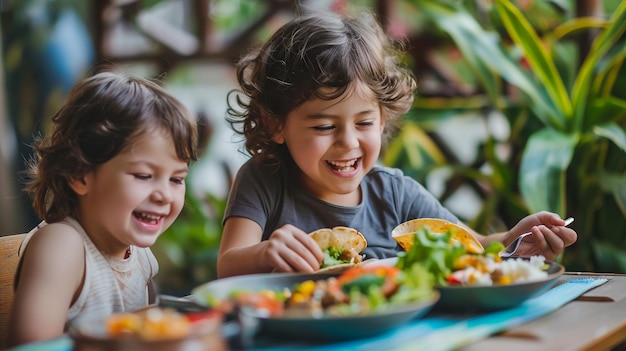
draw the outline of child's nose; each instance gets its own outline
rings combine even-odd
[[[162,187],[158,189],[156,189],[152,192],[152,196],[151,196],[153,201],[161,203],[167,203],[172,202],[173,198],[172,192],[170,188],[168,187]]]
[[[341,134],[339,135],[338,142],[342,145],[349,149],[356,148],[359,146],[359,142],[357,132],[352,128],[345,128]]]

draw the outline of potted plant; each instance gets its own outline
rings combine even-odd
[[[469,166],[457,168],[465,177],[488,182],[495,194],[496,201],[486,200],[481,216],[498,211],[500,206],[507,206],[512,212],[546,210],[577,218],[574,226],[580,236],[577,244],[567,250],[563,259],[569,270],[584,270],[626,272],[625,236],[626,224],[626,131],[626,97],[620,84],[626,77],[626,70],[622,65],[626,55],[624,33],[626,29],[626,3],[620,2],[607,20],[596,18],[573,18],[539,34],[522,12],[508,0],[496,0],[492,9],[493,16],[488,26],[480,23],[470,11],[462,6],[439,1],[413,0],[413,4],[450,37],[486,94],[481,96],[446,102],[438,101],[440,114],[451,114],[467,109],[491,109],[503,113],[511,123],[513,144],[519,146],[519,154],[505,160],[497,157],[491,138],[483,145],[484,157],[491,166],[492,174],[485,174]],[[572,34],[591,30],[598,31],[588,53],[579,51]],[[429,103],[418,98],[407,131],[420,126],[419,115]],[[386,161],[393,164],[403,155],[391,145]],[[397,142],[407,146],[402,134]],[[501,32],[495,29],[501,24]]]

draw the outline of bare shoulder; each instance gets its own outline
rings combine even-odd
[[[40,254],[44,251],[50,252],[50,254],[59,253],[63,255],[73,252],[84,252],[83,245],[83,240],[80,234],[72,227],[64,223],[51,223],[37,230],[32,236],[29,241],[26,255],[29,255],[34,251]]]
[[[63,223],[51,223],[37,230],[31,237],[23,254],[22,271],[22,275],[37,276],[44,274],[50,277],[57,277],[67,281],[68,280],[81,279],[84,266],[84,246],[82,237],[75,229],[68,225]],[[20,281],[22,278],[29,279],[21,276]]]
[[[66,321],[68,309],[81,291],[83,278],[85,271],[84,246],[81,235],[76,230],[69,226],[61,223],[47,225],[35,231],[29,241],[23,254],[19,276],[17,278],[11,317],[11,334],[14,342],[18,343],[55,337],[62,334]]]

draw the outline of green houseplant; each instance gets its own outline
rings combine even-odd
[[[619,3],[608,20],[593,18],[573,18],[540,35],[520,10],[508,0],[494,0],[493,17],[501,23],[503,30],[498,32],[494,23],[482,24],[464,6],[439,1],[415,0],[411,2],[451,38],[485,92],[484,96],[433,103],[419,98],[408,122],[414,126],[424,122],[419,113],[436,110],[441,114],[454,114],[467,109],[492,109],[504,112],[512,126],[512,135],[520,149],[519,157],[504,161],[495,156],[493,145],[489,140],[484,146],[484,155],[494,171],[488,176],[468,166],[458,170],[466,177],[489,182],[494,190],[492,198],[487,200],[479,216],[485,217],[504,205],[517,214],[546,210],[576,217],[575,227],[580,240],[562,257],[569,270],[586,270],[626,272],[626,234],[626,159],[623,155],[626,151],[626,98],[619,84],[626,76],[623,62],[626,57],[624,33],[626,29],[626,2]],[[578,51],[572,40],[573,34],[589,30],[598,30],[588,54]],[[413,127],[411,134],[404,131],[398,142],[407,147],[407,137],[415,142],[428,139],[416,134]],[[391,145],[386,162],[394,164],[402,154]],[[442,161],[432,156],[430,165],[437,167]],[[521,94],[515,95],[506,92],[512,87]],[[529,70],[520,64],[520,60],[528,62]],[[435,157],[437,152],[421,152]],[[434,108],[434,104],[446,107]]]
[[[222,229],[221,221],[225,208],[226,200],[209,194],[198,196],[187,191],[185,202],[185,206],[178,219],[160,237],[153,249],[159,261],[161,269],[156,279],[162,293],[178,296],[189,294],[190,290],[198,285],[217,278],[217,255]]]

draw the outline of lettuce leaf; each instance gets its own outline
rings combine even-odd
[[[323,268],[340,264],[345,263],[349,263],[349,261],[339,259],[339,258],[343,251],[344,250],[340,248],[330,247],[329,248],[323,251],[324,257],[320,268]]]
[[[450,231],[443,233],[432,233],[426,226],[415,232],[415,241],[412,247],[408,251],[398,253],[398,262],[396,266],[403,271],[410,271],[412,266],[417,264],[423,267],[433,275],[435,285],[447,285],[445,278],[454,270],[454,262],[461,256],[467,253],[466,247],[462,244],[456,241],[451,243],[452,232]]]

